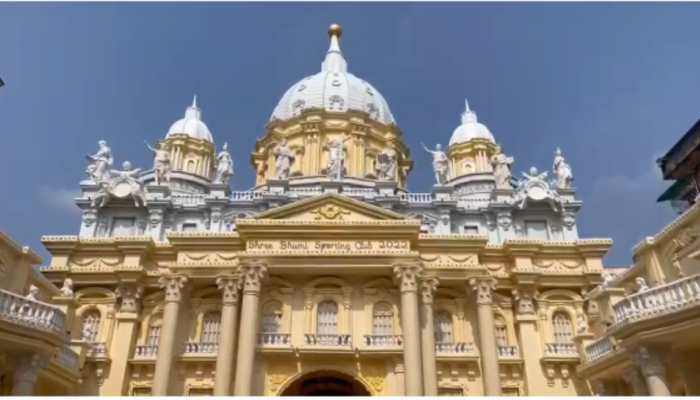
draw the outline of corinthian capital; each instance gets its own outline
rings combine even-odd
[[[119,312],[138,313],[140,310],[140,301],[143,294],[143,288],[140,284],[132,283],[122,283],[118,285],[115,291],[116,296],[120,301]]]
[[[421,289],[422,301],[424,305],[433,304],[434,296],[436,290],[439,285],[439,280],[435,277],[424,277],[421,281]]]
[[[469,284],[472,290],[476,296],[476,304],[492,304],[493,300],[492,294],[496,287],[496,280],[491,277],[486,277],[482,278],[472,278],[469,280]]]
[[[159,283],[161,288],[165,289],[165,302],[179,302],[181,299],[182,291],[188,279],[184,276],[178,275],[167,275],[159,278]]]
[[[409,264],[398,264],[400,265],[395,265],[393,270],[395,278],[399,285],[402,292],[409,291],[414,291],[414,292],[418,290],[418,280],[422,269],[419,265]]]
[[[245,264],[240,267],[240,272],[243,282],[243,293],[259,293],[262,285],[262,282],[267,275],[267,268],[265,264],[256,261]]]
[[[531,290],[516,289],[512,290],[513,299],[517,301],[517,314],[524,315],[535,315],[535,309],[534,298],[537,294],[535,291]]]
[[[216,281],[218,289],[222,291],[222,300],[223,304],[234,304],[238,303],[239,297],[239,291],[241,288],[241,283],[238,277],[228,275],[226,276],[219,276]]]

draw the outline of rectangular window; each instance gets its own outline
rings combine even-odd
[[[190,388],[188,391],[187,395],[190,396],[213,396],[213,389],[209,388]]]
[[[135,234],[135,218],[132,217],[128,218],[116,217],[112,219],[111,236],[127,236]]]
[[[150,387],[133,387],[132,390],[132,396],[151,396],[152,391]]]
[[[197,224],[195,223],[183,223],[182,226],[182,230],[183,232],[187,232],[196,231],[197,229]]]
[[[542,220],[538,221],[525,221],[526,234],[528,239],[533,239],[548,240],[549,236],[547,226],[547,222]]]
[[[476,225],[465,225],[463,229],[464,234],[474,235],[478,235],[479,233],[479,227]]]

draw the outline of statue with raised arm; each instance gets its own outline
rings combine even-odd
[[[344,152],[344,144],[352,138],[344,135],[340,138],[338,138],[329,140],[326,146],[329,152],[329,156],[327,170],[327,174],[330,179],[341,180],[343,172],[345,155]]]
[[[98,150],[95,154],[86,156],[89,164],[86,170],[86,172],[95,183],[98,184],[110,178],[110,170],[113,164],[113,156],[110,148],[105,140],[98,140]]]
[[[512,189],[511,181],[512,177],[511,169],[511,165],[514,161],[512,157],[507,157],[504,153],[500,153],[493,156],[491,162],[493,168],[495,181],[495,185],[496,189]]]
[[[388,147],[381,151],[376,157],[375,164],[376,175],[378,180],[387,181],[391,181],[396,179],[396,169],[397,165],[396,154],[395,150]]]
[[[560,148],[557,148],[555,154],[552,170],[555,178],[555,185],[557,189],[571,189],[573,181],[573,176],[572,171],[570,166],[566,160],[563,156]]]
[[[217,166],[214,181],[214,183],[227,185],[231,176],[233,176],[234,172],[233,167],[233,160],[230,154],[227,149],[227,143],[224,143],[222,150],[219,153],[217,157]]]
[[[170,173],[171,169],[170,152],[163,143],[156,143],[155,148],[150,146],[146,141],[145,143],[147,147],[154,155],[154,162],[153,167],[155,175],[155,184],[159,186],[163,181],[170,182]]]
[[[448,169],[449,162],[446,153],[442,149],[441,144],[437,143],[434,150],[429,150],[421,141],[421,145],[426,152],[432,154],[433,158],[433,164],[432,162],[436,183],[439,185],[443,185],[447,181],[449,172],[449,167]]]
[[[295,159],[294,155],[292,151],[288,146],[287,140],[283,139],[275,148],[273,151],[273,155],[275,156],[275,178],[281,180],[287,180],[289,177],[291,168]]]

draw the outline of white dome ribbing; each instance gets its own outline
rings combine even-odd
[[[339,44],[339,39],[341,35],[340,27],[334,25],[329,29],[330,45],[322,66],[321,72],[305,78],[290,87],[284,94],[271,115],[270,120],[287,120],[298,116],[302,111],[315,108],[331,112],[361,111],[368,113],[371,119],[387,125],[396,123],[387,103],[381,93],[370,84],[347,71],[347,63],[342,54]]]
[[[462,114],[461,121],[461,125],[456,128],[453,133],[450,140],[449,145],[464,143],[474,139],[485,139],[495,143],[494,137],[486,126],[478,122],[476,113],[471,110],[466,99],[465,100],[465,110]]]

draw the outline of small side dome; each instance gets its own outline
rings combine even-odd
[[[185,134],[193,138],[206,141],[213,143],[213,138],[207,126],[201,119],[201,110],[197,105],[197,97],[195,95],[191,106],[186,109],[184,117],[172,124],[167,133],[166,138],[176,134]]]
[[[470,110],[467,100],[465,100],[465,110],[461,118],[461,125],[456,128],[453,133],[449,142],[449,145],[454,145],[467,142],[474,139],[484,139],[489,141],[495,143],[494,137],[486,126],[478,122],[476,113]]]

